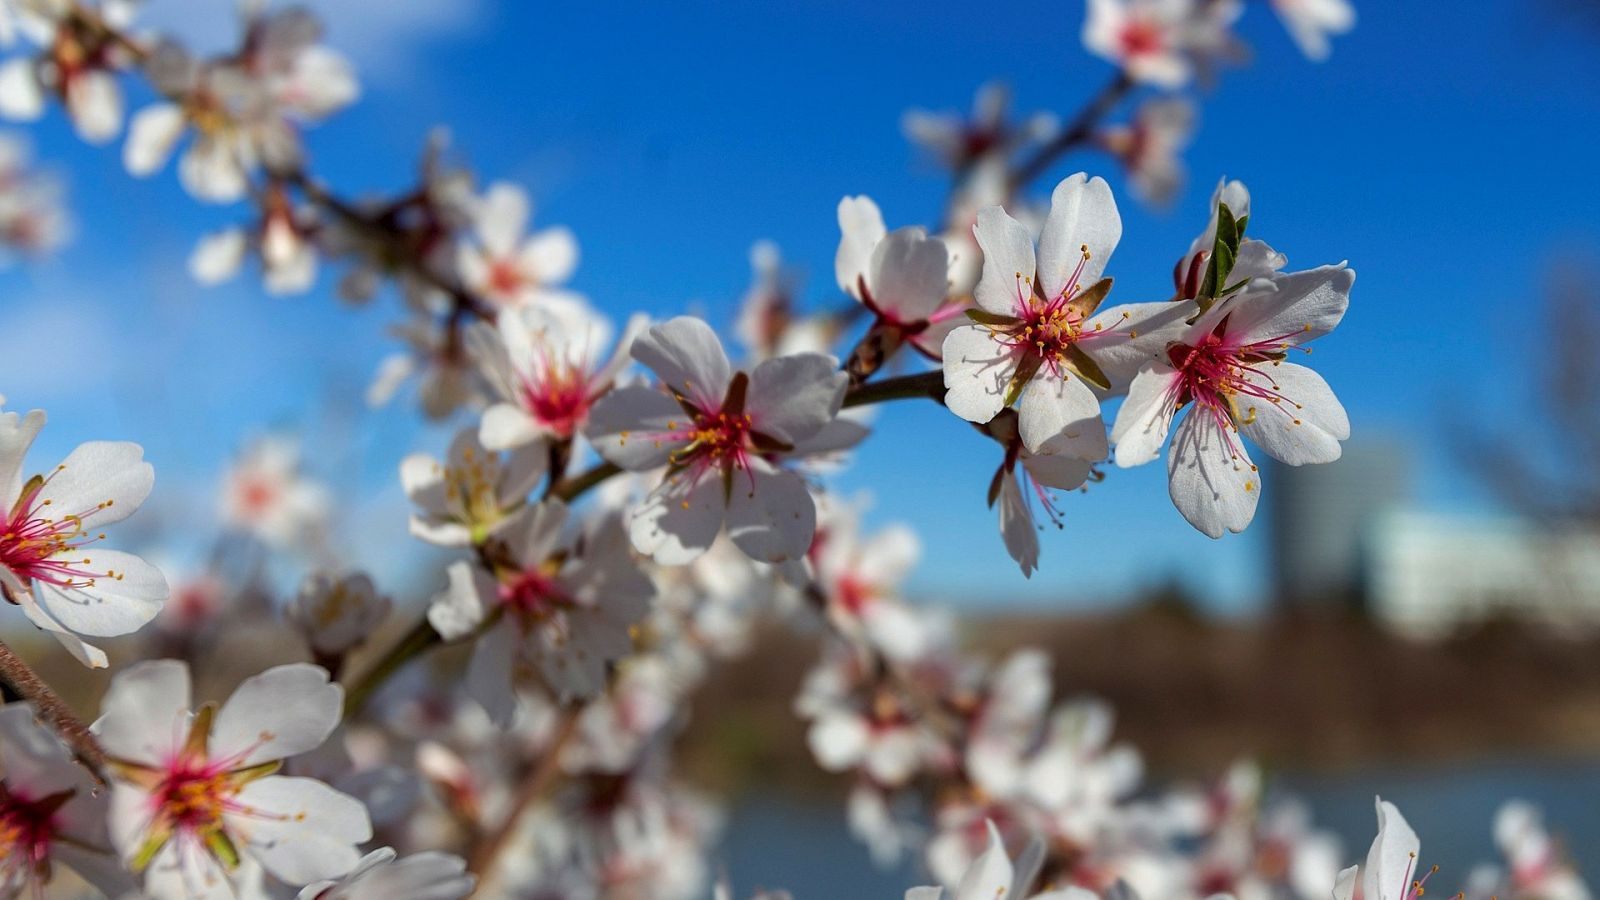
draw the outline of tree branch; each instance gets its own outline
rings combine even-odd
[[[107,784],[104,773],[105,755],[89,728],[36,672],[32,670],[8,645],[0,641],[0,682],[31,705],[39,719],[62,738],[71,750],[75,758],[99,785]]]

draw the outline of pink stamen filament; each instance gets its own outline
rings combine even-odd
[[[1277,381],[1262,364],[1275,365],[1283,353],[1297,348],[1288,341],[1295,333],[1247,343],[1236,343],[1226,333],[1227,324],[1226,319],[1197,346],[1174,344],[1168,349],[1168,360],[1181,374],[1170,389],[1174,408],[1192,401],[1210,416],[1228,444],[1231,455],[1238,459],[1243,453],[1232,436],[1239,428],[1254,423],[1258,408],[1254,405],[1242,413],[1239,407],[1240,398],[1259,399],[1298,425],[1301,421],[1296,414],[1303,407],[1280,392]]]
[[[6,519],[0,521],[0,564],[24,580],[34,580],[65,588],[92,588],[99,578],[121,579],[124,575],[113,570],[97,571],[91,568],[92,558],[75,554],[105,538],[104,533],[90,533],[87,522],[97,513],[112,506],[112,501],[108,500],[86,510],[54,516],[47,509],[54,502],[48,499],[40,500],[40,493],[64,468],[59,466],[49,477],[34,482],[18,500]]]
[[[1067,350],[1074,345],[1086,343],[1108,333],[1099,323],[1089,327],[1087,312],[1076,302],[1082,295],[1079,282],[1091,254],[1085,246],[1074,272],[1057,295],[1047,300],[1040,298],[1031,279],[1022,273],[1016,273],[1016,296],[1013,315],[1019,322],[1013,325],[990,326],[990,331],[996,342],[1018,354],[1040,358],[1043,369],[1056,379],[1069,377]]]

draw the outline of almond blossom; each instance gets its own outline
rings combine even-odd
[[[149,106],[133,116],[123,158],[130,175],[147,176],[162,168],[185,133],[192,130],[195,136],[179,162],[179,179],[192,197],[209,202],[232,202],[247,194],[252,176],[262,165],[273,171],[289,171],[300,161],[298,126],[323,119],[352,102],[360,92],[353,73],[344,58],[319,43],[322,26],[307,10],[293,8],[249,17],[239,52],[217,60],[198,61],[179,45],[164,42],[154,49],[145,66],[159,90],[173,100]]]
[[[1313,61],[1325,61],[1331,53],[1329,37],[1347,33],[1355,27],[1356,13],[1348,0],[1271,0],[1271,5],[1305,56]]]
[[[979,308],[970,313],[973,323],[952,330],[943,345],[945,403],[952,412],[974,423],[988,423],[1003,409],[1018,403],[1020,438],[1028,451],[1062,453],[1093,462],[1109,452],[1095,388],[1110,390],[1121,385],[1143,359],[1163,346],[1190,312],[1178,305],[1158,303],[1133,304],[1096,312],[1111,286],[1101,274],[1122,233],[1121,219],[1105,180],[1080,173],[1061,182],[1055,190],[1036,254],[1028,229],[997,206],[980,210],[974,232],[985,256],[975,298]]]
[[[1292,466],[1337,460],[1349,431],[1349,418],[1325,381],[1310,368],[1285,361],[1288,353],[1333,330],[1344,315],[1356,273],[1342,264],[1249,282],[1243,289],[1221,300],[1167,346],[1165,359],[1146,362],[1134,379],[1113,428],[1118,466],[1137,466],[1156,458],[1179,411],[1191,409],[1174,433],[1168,457],[1169,493],[1176,507],[1194,527],[1211,537],[1243,530],[1253,518],[1260,495],[1260,475],[1240,439],[1244,435],[1278,461]]]
[[[19,607],[34,625],[47,631],[81,662],[92,667],[105,667],[106,654],[81,640],[78,636],[106,637],[133,633],[156,616],[167,598],[169,589],[161,573],[136,555],[101,547],[107,535],[99,530],[131,516],[147,497],[154,483],[153,467],[144,460],[141,446],[126,442],[89,442],[79,445],[64,461],[46,473],[28,476],[23,459],[47,419],[41,409],[24,414],[0,411],[0,596]]]
[[[410,518],[410,533],[424,541],[447,547],[463,547],[482,542],[513,522],[513,514],[525,504],[528,495],[544,478],[548,469],[548,454],[542,445],[527,446],[503,455],[486,450],[478,440],[476,428],[465,428],[457,433],[443,462],[423,453],[409,455],[401,462],[400,475],[405,494],[419,508]]]
[[[360,571],[339,577],[323,571],[305,577],[297,594],[284,610],[286,620],[304,635],[317,659],[337,659],[365,640],[387,617],[391,604],[388,598],[378,593],[370,576]]]
[[[945,167],[956,172],[963,172],[984,158],[1006,157],[1027,143],[1049,139],[1058,128],[1057,116],[1047,113],[1036,113],[1016,125],[1007,120],[1011,92],[1003,83],[991,82],[980,87],[975,94],[971,114],[965,117],[958,113],[939,113],[922,110],[908,110],[902,118],[902,129],[907,137],[920,146]]]
[[[70,0],[20,0],[6,15],[16,17],[12,25],[42,50],[37,57],[16,56],[0,64],[0,116],[29,122],[42,117],[47,96],[53,95],[63,102],[78,135],[90,143],[104,143],[115,137],[122,125],[123,99],[116,73],[131,64],[134,55],[117,34],[131,23],[136,4],[122,0],[106,0],[90,7]]]
[[[1133,81],[1170,89],[1184,86],[1193,76],[1197,65],[1204,66],[1210,58],[1235,53],[1229,29],[1244,7],[1238,0],[1090,0],[1082,37],[1088,50],[1122,67],[1124,74]]]
[[[1095,900],[1095,894],[1080,887],[1070,887],[1038,893],[1030,892],[1031,883],[1037,876],[1043,853],[1043,847],[1030,846],[1014,867],[998,830],[992,820],[984,823],[987,843],[982,854],[976,857],[960,878],[953,891],[938,887],[920,887],[907,890],[904,900],[998,900],[1012,896],[1037,900]]]
[[[1421,900],[1428,875],[1419,872],[1418,859],[1420,840],[1395,805],[1377,798],[1375,804],[1378,821],[1378,833],[1371,846],[1364,865],[1350,867],[1340,872],[1333,890],[1334,900],[1355,900],[1359,876],[1360,896],[1366,900]]]
[[[533,303],[541,294],[566,282],[575,270],[578,259],[578,246],[572,233],[564,227],[549,228],[529,235],[525,232],[532,210],[527,194],[515,184],[500,182],[491,185],[477,203],[472,225],[472,239],[458,244],[457,265],[462,281],[468,289],[502,307],[513,307]]]
[[[319,256],[315,237],[320,227],[310,207],[294,208],[282,190],[274,188],[264,192],[262,216],[252,226],[230,228],[204,236],[196,244],[188,265],[191,276],[203,286],[213,286],[234,278],[249,258],[260,261],[264,287],[269,294],[280,295],[303,293],[311,288],[316,280]]]
[[[604,690],[608,665],[633,651],[631,629],[646,613],[654,590],[651,582],[632,560],[628,539],[619,518],[607,515],[575,539],[566,534],[568,510],[560,501],[547,500],[526,510],[496,536],[499,546],[489,549],[493,573],[461,560],[448,569],[450,585],[430,606],[428,620],[444,639],[452,640],[480,632],[466,678],[468,694],[500,725],[508,725],[515,710],[513,684],[516,672],[525,666],[539,671],[547,685],[562,698],[589,698]]]
[[[1134,190],[1145,202],[1161,205],[1171,201],[1185,181],[1185,170],[1181,154],[1192,138],[1197,114],[1193,103],[1184,97],[1162,97],[1145,101],[1138,109],[1130,125],[1105,130],[1100,137],[1102,144],[1122,161]]]
[[[106,827],[106,799],[61,741],[36,722],[31,707],[18,703],[0,707],[0,897],[43,897],[59,866],[73,872],[112,898],[132,889],[132,880],[122,869],[112,851]]]
[[[606,358],[612,330],[610,322],[573,296],[549,294],[536,304],[502,309],[493,328],[482,326],[472,332],[473,356],[497,400],[484,411],[478,438],[488,450],[510,450],[539,440],[568,441],[580,433],[594,404],[610,389],[617,375],[628,365],[631,342],[647,325],[646,316],[634,316]]]
[[[477,400],[480,394],[477,374],[455,331],[429,312],[422,312],[388,330],[407,346],[405,350],[387,356],[379,364],[364,397],[368,405],[376,408],[388,404],[407,381],[416,378],[421,411],[430,419],[442,419],[464,406]]]
[[[209,703],[191,712],[189,672],[181,661],[142,661],[118,673],[111,681],[95,731],[116,776],[111,790],[110,837],[130,870],[144,877],[145,892],[153,898],[232,898],[233,880],[253,863],[287,884],[298,885],[337,877],[352,869],[361,857],[355,846],[372,837],[368,813],[360,802],[314,779],[276,775],[284,759],[316,749],[339,723],[343,692],[320,667],[303,664],[281,665],[244,681],[220,709]]]
[[[866,307],[874,317],[877,330],[890,332],[876,352],[886,358],[904,341],[934,359],[949,329],[936,326],[956,320],[961,311],[960,304],[946,304],[950,286],[950,256],[945,242],[919,227],[904,227],[888,233],[880,209],[868,196],[842,198],[837,209],[841,238],[835,258],[836,279],[841,289]]]
[[[804,479],[778,465],[786,457],[839,450],[862,437],[860,429],[832,429],[846,389],[846,376],[830,357],[807,352],[763,361],[751,372],[734,372],[716,334],[701,320],[683,316],[653,327],[633,343],[632,356],[659,376],[663,390],[633,384],[612,391],[593,411],[585,434],[603,457],[626,470],[639,471],[668,467],[663,481],[630,516],[629,527],[635,548],[665,565],[685,565],[707,550],[725,523],[732,541],[755,560],[774,563],[799,560],[810,546],[816,523],[816,507]]]
[[[302,472],[300,449],[292,439],[278,434],[252,440],[224,474],[219,494],[220,517],[226,526],[250,534],[274,547],[287,548],[301,546],[325,528],[331,503],[327,487]]]
[[[467,873],[465,861],[454,855],[433,851],[422,852],[399,858],[392,848],[384,847],[366,854],[351,872],[339,879],[307,885],[298,895],[297,900],[457,900],[471,895],[476,884],[475,876]]]
[[[63,206],[64,185],[51,172],[39,170],[32,162],[28,145],[23,139],[0,133],[0,269],[10,265],[18,258],[32,260],[47,256],[68,240],[72,229],[70,218]]]
[[[867,641],[892,660],[909,661],[921,655],[928,640],[923,622],[899,598],[900,585],[915,565],[921,551],[916,533],[906,525],[893,525],[863,539],[857,514],[840,510],[827,515],[819,527],[809,555],[814,565],[817,585],[825,601],[828,620],[844,634]]]

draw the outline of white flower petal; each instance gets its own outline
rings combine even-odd
[[[329,673],[321,667],[304,663],[277,666],[242,682],[216,716],[209,745],[210,757],[237,759],[236,769],[310,752],[320,746],[340,723],[344,690],[329,680]]]
[[[1031,453],[1049,452],[1069,455],[1091,461],[1103,460],[1110,451],[1098,400],[1085,382],[1076,376],[1055,377],[1046,370],[1042,370],[1032,378],[1024,389],[1018,406],[1018,427],[1023,444]]]
[[[359,801],[311,778],[270,776],[247,784],[237,795],[237,802],[252,812],[223,814],[228,831],[240,837],[248,852],[273,876],[294,886],[337,877],[352,869],[362,856],[354,846],[372,838],[369,814]]]
[[[1112,253],[1121,239],[1122,227],[1120,216],[1108,184],[1100,177],[1089,178],[1085,173],[1077,173],[1059,183],[1053,192],[1050,212],[1044,225],[1039,244],[1038,273],[1041,295],[1050,300],[1059,296],[1081,263],[1082,270],[1076,283],[1079,289],[1090,286],[1099,280]],[[1085,246],[1089,255],[1086,261],[1083,256]]]
[[[1018,315],[1032,292],[1032,282],[1035,275],[1035,254],[1032,236],[1026,226],[1010,216],[999,206],[989,206],[978,211],[973,233],[983,253],[982,273],[975,291],[975,300],[983,310],[1002,315]]]
[[[982,423],[990,421],[1003,408],[1006,390],[1016,370],[1017,358],[1015,352],[997,342],[985,326],[967,325],[952,330],[943,343],[943,370],[946,389],[945,404],[949,410],[967,421]]]
[[[129,173],[137,177],[148,176],[164,166],[187,126],[187,120],[180,106],[172,103],[160,103],[145,108],[134,115],[130,122],[129,133],[123,148],[124,165]]]
[[[712,470],[696,480],[687,473],[671,474],[629,517],[629,532],[634,548],[663,565],[686,565],[708,550],[721,528],[726,508],[722,475]]]
[[[629,471],[646,471],[666,465],[674,451],[686,444],[684,439],[669,440],[664,437],[688,426],[689,418],[682,406],[660,390],[639,385],[629,385],[613,390],[600,400],[591,411],[584,429],[584,435],[603,458]]]
[[[790,444],[812,437],[838,414],[848,383],[848,376],[838,369],[837,360],[814,352],[767,359],[752,372],[744,409],[754,430]]]
[[[103,716],[93,725],[98,741],[109,756],[138,764],[160,766],[182,743],[187,735],[190,705],[190,681],[187,665],[177,660],[157,660],[136,663],[114,675],[102,701]]]
[[[155,567],[134,555],[112,550],[90,548],[84,558],[71,553],[71,558],[88,560],[83,564],[74,563],[74,567],[105,574],[84,587],[64,587],[43,582],[35,582],[39,600],[56,620],[74,633],[90,636],[115,636],[134,633],[159,613],[169,593],[165,578]]]
[[[1260,477],[1256,467],[1250,460],[1238,435],[1222,424],[1204,407],[1192,407],[1174,433],[1168,455],[1169,495],[1180,513],[1197,529],[1211,537],[1218,538],[1226,531],[1242,532],[1253,518],[1260,494]]]
[[[1349,438],[1350,426],[1346,412],[1324,379],[1312,369],[1292,363],[1282,362],[1275,364],[1261,364],[1251,369],[1247,380],[1286,399],[1276,402],[1240,394],[1234,399],[1237,412],[1242,418],[1241,432],[1274,458],[1291,466],[1332,462],[1341,456],[1340,441]]]
[[[1115,460],[1119,467],[1133,467],[1156,459],[1164,443],[1176,411],[1182,374],[1170,366],[1157,361],[1146,364],[1134,378],[1113,425],[1111,437],[1116,446]]]
[[[735,471],[727,508],[727,524],[729,536],[738,547],[754,560],[775,564],[804,557],[811,544],[817,524],[815,503],[803,479],[791,472],[780,470],[770,471],[757,464],[751,468],[748,476]]]
[[[652,327],[635,341],[632,350],[634,358],[654,371],[663,383],[686,397],[702,410],[713,411],[720,409],[732,374],[730,363],[715,332],[702,320],[687,316],[681,316]]]
[[[60,465],[40,492],[39,501],[51,501],[43,511],[55,518],[71,515],[83,517],[85,527],[91,530],[120,521],[133,514],[149,495],[154,483],[154,468],[143,460],[143,448],[132,442],[90,441],[79,445]]]

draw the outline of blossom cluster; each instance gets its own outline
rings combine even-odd
[[[1322,377],[1290,357],[1340,324],[1355,277],[1344,262],[1299,270],[1254,234],[1249,190],[1224,178],[1195,241],[1176,248],[1172,291],[1111,300],[1123,222],[1108,181],[1082,172],[1060,180],[1042,208],[1024,190],[1072,150],[1109,150],[1146,199],[1176,192],[1194,110],[1176,89],[1239,54],[1235,0],[1090,0],[1083,41],[1117,67],[1114,81],[1075,119],[1009,121],[1004,91],[986,87],[971,120],[917,112],[903,124],[955,180],[944,221],[895,227],[865,194],[840,199],[835,273],[841,309],[806,313],[776,246],[758,243],[732,346],[700,317],[614,319],[567,285],[579,262],[578,239],[564,227],[532,228],[533,202],[515,184],[478,181],[437,136],[425,147],[417,183],[389,198],[346,201],[311,173],[302,133],[358,98],[357,79],[308,11],[247,3],[237,47],[209,58],[135,29],[135,5],[124,0],[0,0],[0,115],[33,120],[58,99],[81,137],[107,143],[122,133],[127,85],[154,96],[128,119],[122,159],[131,175],[152,176],[174,155],[183,188],[203,203],[249,202],[248,223],[201,239],[189,268],[208,284],[256,264],[274,294],[311,289],[326,258],[341,262],[340,296],[358,304],[391,287],[401,300],[404,350],[382,363],[367,399],[381,404],[412,383],[424,413],[458,426],[444,449],[411,453],[398,466],[412,536],[448,557],[420,614],[396,608],[387,583],[335,554],[334,492],[309,475],[292,440],[267,436],[241,451],[217,492],[217,550],[195,568],[101,546],[154,490],[154,470],[136,443],[88,441],[47,469],[28,456],[46,414],[0,413],[0,595],[86,667],[112,665],[99,640],[137,633],[136,661],[118,664],[91,726],[1,644],[0,679],[23,700],[0,708],[0,896],[36,896],[70,883],[111,897],[444,900],[468,896],[691,899],[709,893],[721,811],[674,768],[674,746],[697,689],[771,627],[816,640],[819,655],[793,703],[817,766],[849,782],[848,827],[882,863],[917,855],[942,887],[914,888],[906,898],[1315,897],[1420,898],[1416,839],[1393,806],[1379,803],[1379,836],[1364,866],[1340,870],[1343,850],[1295,803],[1268,796],[1259,770],[1243,762],[1212,786],[1150,787],[1137,751],[1114,740],[1112,710],[1094,698],[1055,695],[1048,657],[1024,648],[995,663],[963,648],[947,615],[906,600],[921,546],[909,526],[868,529],[864,500],[840,495],[837,475],[875,427],[872,405],[922,397],[994,450],[994,469],[965,474],[994,510],[1002,542],[1025,576],[1040,566],[1042,525],[1070,526],[1062,494],[1166,454],[1171,501],[1191,525],[1214,538],[1249,525],[1263,485],[1246,443],[1288,466],[1332,462],[1350,431],[1344,410]],[[1512,804],[1494,826],[1510,867],[1472,873],[1473,896],[1587,897],[1532,809]],[[1313,59],[1354,22],[1345,0],[1276,0],[1272,5]],[[213,683],[270,644],[293,648],[214,703]],[[1141,85],[1156,89],[1122,126],[1104,121]]]

